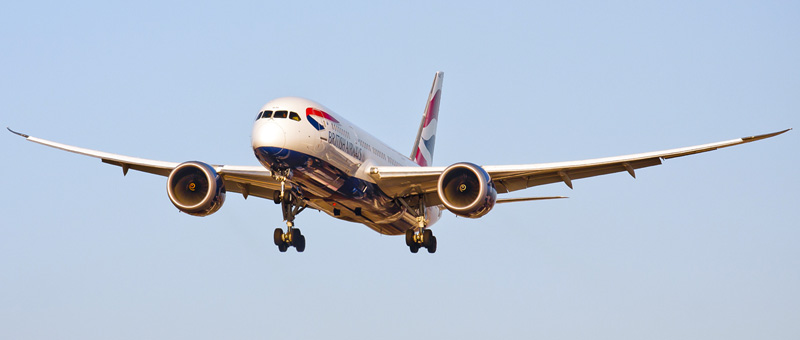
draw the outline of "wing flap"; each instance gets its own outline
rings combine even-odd
[[[247,181],[243,181],[238,178],[224,178],[223,180],[225,184],[226,191],[238,193],[242,194],[245,199],[252,196],[268,199],[272,200],[276,191],[275,189],[272,189],[259,183],[251,183]]]
[[[270,171],[262,167],[241,167],[221,166],[215,167],[222,177],[227,191],[232,192],[241,193],[246,198],[250,196],[254,196],[269,199],[273,199],[274,192],[280,190],[280,183],[272,178]]]
[[[403,197],[416,194],[435,192],[437,183],[439,176],[445,168],[443,167],[372,167],[370,170],[370,175],[376,182],[383,192],[392,197]]]

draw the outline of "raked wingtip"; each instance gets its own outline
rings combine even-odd
[[[21,133],[17,132],[11,129],[9,128],[11,127],[7,127],[8,131],[10,131],[10,132],[23,137],[25,138],[29,138],[31,136]]]
[[[789,128],[784,130],[772,133],[765,134],[747,137],[741,138],[744,142],[750,142],[759,140],[773,137],[787,132],[793,129]]]

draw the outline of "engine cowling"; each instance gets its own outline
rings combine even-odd
[[[478,218],[488,213],[493,207],[496,201],[497,192],[493,183],[489,175],[484,169],[477,165],[465,162],[454,164],[446,168],[440,176],[437,184],[439,197],[447,209],[457,215],[472,218]]]
[[[188,214],[196,216],[207,216],[219,210],[224,203],[226,192],[222,178],[210,165],[201,162],[193,161],[180,164],[170,173],[167,183],[167,189],[168,195],[172,203],[181,211]]]

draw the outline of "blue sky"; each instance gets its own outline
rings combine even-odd
[[[4,195],[0,199],[0,338],[130,338],[432,338],[795,339],[800,335],[800,228],[797,130],[769,140],[666,162],[662,166],[639,170],[635,180],[624,173],[576,181],[574,191],[561,184],[532,188],[516,196],[568,195],[568,200],[500,205],[480,220],[460,219],[449,213],[434,228],[440,245],[437,254],[410,254],[401,237],[382,236],[365,227],[333,219],[314,211],[303,212],[296,222],[308,239],[306,253],[279,253],[271,241],[272,230],[283,225],[279,208],[268,201],[231,194],[220,212],[202,219],[179,213],[167,199],[164,177],[120,170],[93,159],[46,148],[7,133],[0,137]],[[275,97],[295,95],[319,101],[404,153],[409,153],[435,70],[445,71],[435,166],[467,161],[483,164],[534,163],[604,157],[719,141],[800,126],[800,4],[788,1],[564,2],[395,2],[279,2],[198,3],[188,2],[22,2],[3,4],[0,13],[0,123],[29,134],[73,145],[158,160],[257,165],[248,144],[253,116],[264,103]]]

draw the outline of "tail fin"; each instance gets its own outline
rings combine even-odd
[[[438,120],[439,105],[441,98],[442,85],[444,73],[439,70],[435,76],[430,94],[427,101],[425,110],[410,158],[421,166],[428,166],[432,165],[436,131]]]

